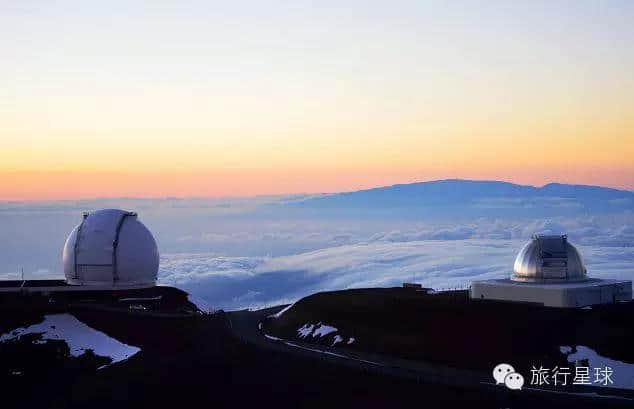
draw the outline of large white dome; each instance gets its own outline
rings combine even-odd
[[[154,286],[156,284],[159,261],[159,255],[156,243],[150,231],[138,219],[136,213],[115,209],[106,209],[84,214],[83,222],[75,227],[68,237],[63,250],[63,263],[66,279],[69,284],[137,288]]]

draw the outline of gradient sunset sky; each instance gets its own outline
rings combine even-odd
[[[492,179],[539,185],[552,181],[604,185],[634,190],[634,1],[427,2],[423,1],[255,1],[251,2],[127,1],[28,1],[0,2],[0,200],[64,199],[98,197],[222,196],[343,191],[388,184],[447,178]]]

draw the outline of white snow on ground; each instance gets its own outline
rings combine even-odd
[[[275,319],[279,318],[288,310],[295,305],[294,304],[295,303],[288,305],[288,306],[276,313],[268,316],[271,318],[275,318]]]
[[[589,369],[590,381],[595,386],[600,386],[630,389],[634,389],[634,364],[630,364],[608,358],[600,355],[592,349],[585,346],[577,345],[575,353],[572,353],[572,347],[568,346],[564,346],[560,347],[560,351],[567,355],[568,362],[573,362],[581,360],[587,360]],[[599,368],[603,371],[607,366],[613,371],[610,378],[613,382],[606,385],[599,382],[594,383],[595,377],[595,368]],[[580,366],[586,366],[584,363]]]
[[[322,337],[331,333],[339,331],[334,327],[323,324],[321,322],[315,325],[308,323],[301,327],[297,331],[299,338],[304,338],[312,334],[313,338],[318,336]]]
[[[314,328],[314,325],[310,324],[305,324],[305,325],[301,327],[297,330],[298,334],[298,337],[303,338],[304,338],[311,334]]]
[[[355,342],[357,340],[353,337],[350,337],[348,341],[347,342],[348,346],[349,345]]]
[[[188,301],[192,303],[200,310],[205,313],[210,314],[214,313],[215,311],[213,307],[206,301],[198,297],[188,294]]]
[[[28,334],[40,334],[41,339],[34,341],[38,344],[44,343],[49,340],[64,340],[68,346],[71,355],[75,357],[81,356],[88,350],[92,350],[95,355],[112,358],[111,364],[125,360],[139,352],[140,348],[121,343],[105,334],[88,326],[69,314],[45,315],[43,322],[26,327],[18,328],[0,336],[0,343],[15,339]]]
[[[314,330],[313,335],[312,333],[313,338],[317,336],[322,337],[331,333],[339,331],[335,328],[331,326],[325,325],[320,322]]]
[[[332,345],[333,346],[343,341],[343,339],[340,335],[336,335],[334,338]]]

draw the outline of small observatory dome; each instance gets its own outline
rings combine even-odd
[[[159,261],[159,255],[156,243],[150,231],[138,219],[136,213],[115,209],[105,209],[89,213],[84,213],[83,221],[73,229],[66,241],[63,251],[63,263],[65,276],[68,284],[135,288],[151,287],[156,284]]]
[[[519,251],[514,264],[514,273],[512,280],[517,281],[547,283],[556,283],[587,280],[587,274],[585,266],[579,251],[567,241],[567,235],[536,235]]]

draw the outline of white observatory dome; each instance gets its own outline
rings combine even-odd
[[[105,209],[89,213],[84,213],[83,221],[73,229],[66,241],[63,251],[63,263],[65,276],[68,284],[133,288],[151,287],[156,284],[159,261],[159,255],[156,243],[150,231],[138,219],[136,213],[115,209]]]
[[[573,245],[568,242],[566,235],[536,235],[519,251],[514,264],[514,273],[512,280],[517,281],[547,283],[556,283],[588,280],[586,268],[579,252]]]

